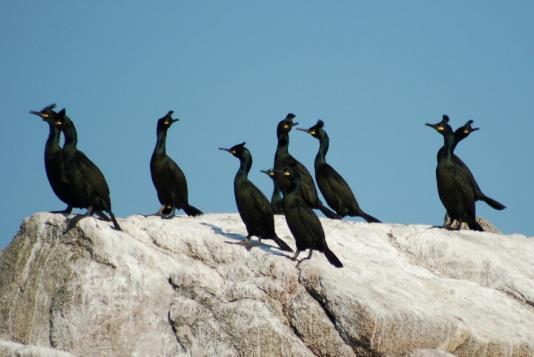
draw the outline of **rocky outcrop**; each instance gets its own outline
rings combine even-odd
[[[132,216],[119,221],[124,232],[114,231],[108,223],[91,218],[82,220],[77,227],[66,233],[66,219],[58,214],[39,213],[25,220],[13,241],[0,257],[0,341],[0,352],[27,349],[25,355],[142,356],[208,355],[227,356],[355,356],[405,355],[420,356],[474,355],[497,356],[534,356],[534,240],[523,236],[461,231],[452,232],[420,226],[372,224],[327,220],[322,220],[330,247],[345,265],[342,269],[333,268],[319,252],[298,266],[268,241],[247,251],[241,244],[245,230],[237,214],[211,214],[195,218],[183,217],[167,220],[152,217]],[[282,238],[294,246],[283,217],[277,217],[277,231]]]

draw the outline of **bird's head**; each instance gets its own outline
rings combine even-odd
[[[57,114],[54,110],[56,106],[56,104],[52,104],[45,107],[39,111],[30,111],[30,113],[40,117],[43,121],[52,122],[53,122],[54,118]]]
[[[242,143],[235,145],[230,148],[219,148],[219,150],[226,151],[233,155],[234,156],[240,158],[247,149],[245,146],[246,143],[244,142]]]
[[[158,120],[157,127],[158,131],[165,129],[167,129],[174,123],[180,120],[176,118],[174,120],[172,117],[173,111],[169,111],[165,116],[159,119]]]
[[[442,120],[439,122],[435,124],[431,124],[427,123],[425,125],[430,127],[434,129],[439,133],[445,136],[452,133],[452,129],[448,123],[449,122],[449,118],[447,115],[443,115]]]
[[[291,113],[288,113],[284,119],[278,123],[277,130],[277,135],[280,136],[280,135],[289,133],[294,126],[298,124],[298,122],[293,122],[294,117],[295,119],[295,114]]]
[[[316,124],[311,127],[307,129],[301,128],[297,128],[297,130],[305,132],[316,138],[321,138],[324,134],[325,133],[323,129],[324,125],[323,121],[319,119]]]

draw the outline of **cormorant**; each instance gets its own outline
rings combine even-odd
[[[62,130],[65,137],[65,142],[63,148],[63,158],[65,174],[68,183],[69,197],[68,205],[78,208],[87,208],[86,214],[77,216],[70,221],[68,229],[72,228],[81,218],[92,216],[93,212],[105,218],[105,215],[101,212],[106,212],[110,217],[116,230],[121,230],[121,229],[112,212],[109,188],[103,175],[96,165],[81,151],[77,149],[77,132],[73,123],[66,114],[65,109],[62,109],[55,118],[55,125]]]
[[[491,207],[497,210],[504,210],[505,206],[499,202],[485,195],[481,190],[473,174],[466,164],[460,159],[457,155],[453,154],[453,160],[465,170],[467,175],[469,176],[474,185],[475,191],[475,200],[479,201],[479,200],[483,201]],[[473,128],[471,125],[473,124],[473,120],[468,120],[464,125],[455,130],[454,134],[455,140],[455,146],[462,140],[468,136],[474,131],[479,130],[479,128]]]
[[[454,134],[451,128],[448,124],[448,117],[444,115],[442,121],[435,124],[425,124],[433,128],[444,137],[444,146],[439,150],[438,163],[436,170],[436,175],[439,197],[445,207],[448,214],[451,219],[451,223],[455,220],[459,221],[458,230],[461,226],[462,222],[466,222],[471,230],[483,231],[483,229],[476,220],[475,195],[475,191],[474,186],[466,172],[453,160],[453,150],[455,146],[455,141]],[[452,229],[452,225],[447,225],[445,229]]]
[[[323,120],[318,120],[316,124],[308,129],[297,128],[297,130],[306,132],[320,141],[320,146],[314,162],[315,172],[315,178],[322,194],[328,204],[340,217],[351,216],[360,216],[370,223],[381,223],[381,221],[366,213],[360,208],[356,199],[350,187],[339,173],[326,162],[326,156],[329,146],[329,138],[326,132],[323,128],[324,124]]]
[[[312,176],[303,164],[298,161],[288,152],[289,140],[289,133],[294,126],[298,124],[292,120],[296,117],[293,113],[288,113],[286,118],[279,122],[277,128],[277,135],[278,141],[274,161],[274,170],[281,170],[286,167],[293,166],[298,170],[301,180],[300,188],[303,199],[312,209],[320,209],[326,217],[334,219],[340,219],[340,217],[332,211],[323,205],[319,198]],[[286,190],[289,186],[289,180],[284,177],[280,177],[277,183],[282,191]]]
[[[72,207],[69,203],[68,192],[68,187],[63,164],[63,154],[62,149],[59,144],[61,130],[55,126],[55,118],[57,114],[53,109],[57,106],[53,103],[39,111],[30,111],[30,113],[38,116],[49,125],[49,134],[45,145],[44,158],[46,175],[53,191],[60,200],[67,204],[66,210],[60,211],[52,211],[52,213],[59,213],[68,214],[72,212]]]
[[[298,262],[297,266],[304,260],[311,258],[314,249],[324,253],[329,262],[336,267],[341,268],[343,265],[335,255],[328,247],[323,228],[318,217],[304,200],[300,192],[301,180],[299,171],[294,165],[280,170],[275,170],[275,178],[280,181],[289,179],[289,186],[283,189],[283,206],[284,212],[288,226],[296,242],[296,252],[292,259],[296,260],[301,251],[309,249],[309,253],[307,257]]]
[[[234,183],[234,191],[237,207],[240,215],[246,227],[248,233],[247,238],[247,246],[249,246],[251,237],[254,236],[258,237],[258,244],[260,244],[262,239],[273,239],[282,250],[287,251],[293,250],[282,240],[275,233],[274,218],[270,203],[265,196],[247,177],[252,165],[252,157],[249,150],[245,147],[245,143],[241,143],[229,149],[225,148],[218,149],[229,152],[240,160],[240,166],[235,176]]]
[[[172,119],[173,111],[169,111],[166,115],[158,120],[157,125],[157,138],[156,145],[151,158],[150,165],[152,180],[156,190],[161,207],[157,214],[163,218],[172,218],[175,214],[175,209],[183,209],[186,214],[190,216],[195,216],[203,214],[200,210],[190,205],[188,201],[188,195],[187,182],[184,174],[177,164],[166,154],[166,140],[168,128],[180,119]]]
[[[261,170],[261,173],[262,172],[269,176],[273,181],[273,192],[271,198],[271,207],[274,214],[283,214],[282,201],[282,196],[280,188],[278,186],[274,177],[274,171],[271,169],[267,170]]]

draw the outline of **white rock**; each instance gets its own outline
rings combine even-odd
[[[237,214],[210,214],[195,218],[179,217],[169,220],[152,217],[133,216],[119,220],[124,232],[114,231],[108,223],[92,218],[83,219],[76,228],[65,234],[66,220],[60,214],[39,213],[25,220],[18,235],[0,257],[0,338],[42,348],[51,348],[79,355],[118,356],[173,356],[177,355],[258,356],[262,355],[297,356],[322,355],[328,356],[381,355],[442,356],[448,355],[525,356],[534,354],[534,239],[518,235],[503,235],[465,231],[452,232],[426,227],[322,220],[329,245],[345,266],[337,270],[318,252],[298,267],[267,240],[250,251],[237,244],[244,238],[245,228]],[[276,216],[278,236],[295,247],[283,217]]]

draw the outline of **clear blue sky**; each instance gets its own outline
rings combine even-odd
[[[250,178],[270,197],[271,181],[258,170],[271,167],[276,143],[275,124],[291,111],[306,128],[322,118],[332,141],[327,159],[350,183],[363,209],[386,222],[440,224],[445,210],[438,199],[435,177],[436,153],[443,139],[423,123],[439,121],[443,113],[449,114],[454,128],[471,118],[480,129],[458,147],[457,153],[470,166],[484,192],[507,205],[507,209],[498,213],[479,201],[476,213],[493,221],[503,232],[534,235],[534,173],[532,164],[534,121],[534,3],[530,1],[306,1],[164,1],[151,3],[131,1],[2,1],[0,5],[1,99],[4,114],[1,122],[0,249],[8,244],[23,219],[35,212],[65,208],[50,189],[44,170],[43,151],[49,128],[27,112],[55,102],[64,107],[78,128],[79,146],[103,171],[110,185],[114,211],[119,217],[156,211],[159,205],[149,174],[149,161],[155,141],[156,119],[172,109],[181,120],[169,132],[167,150],[188,176],[191,203],[206,212],[234,212],[233,179],[238,160],[216,148],[246,141],[255,159]],[[289,150],[312,170],[318,144],[312,137],[293,131]]]

